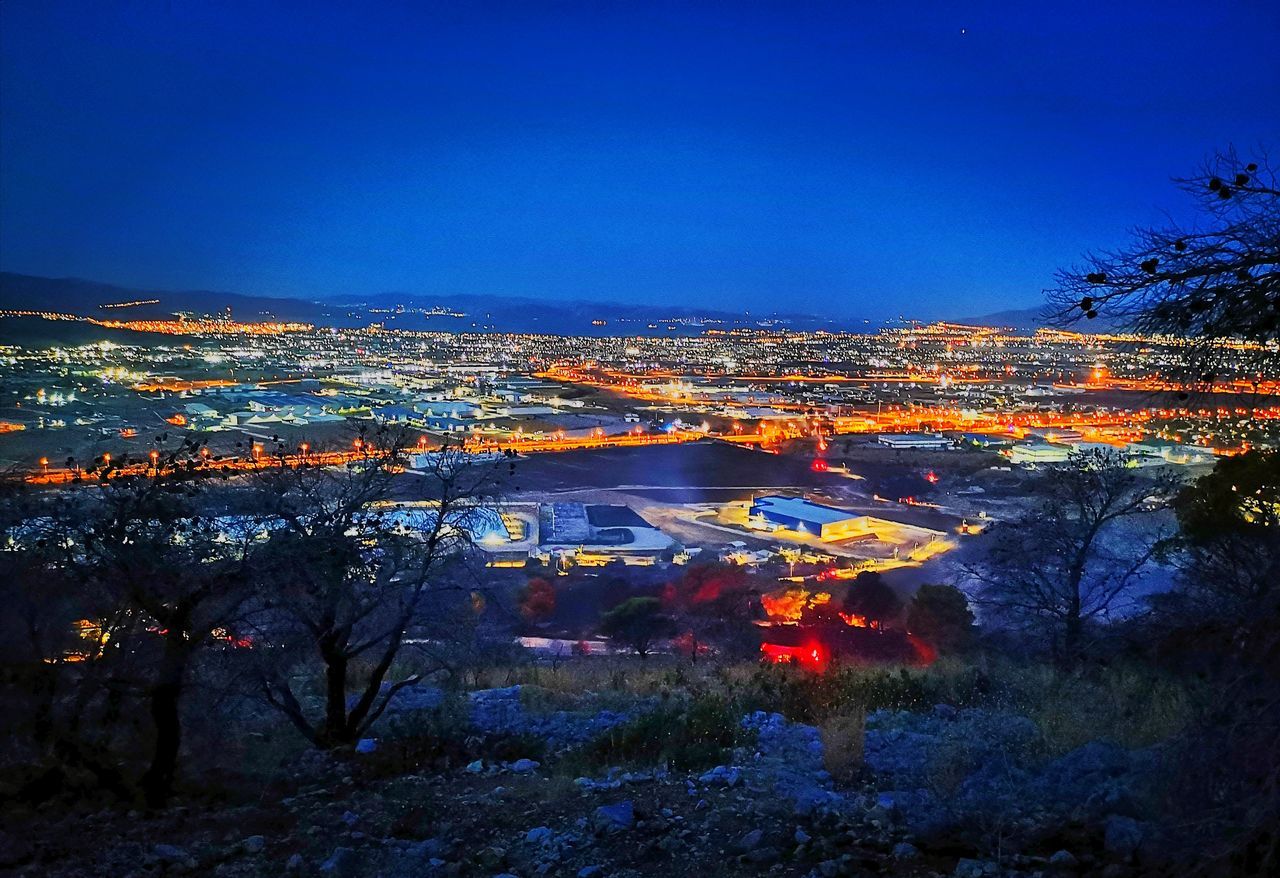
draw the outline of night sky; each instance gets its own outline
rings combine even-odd
[[[0,18],[0,268],[25,273],[84,277],[143,288],[205,288],[283,296],[472,293],[800,311],[845,316],[962,316],[1036,304],[1056,269],[1092,247],[1120,243],[1126,228],[1179,208],[1169,177],[1190,171],[1216,146],[1280,144],[1280,3],[1101,3],[673,3],[271,3],[2,0]]]

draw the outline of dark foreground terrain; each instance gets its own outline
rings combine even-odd
[[[976,684],[972,671],[837,670],[829,684],[768,669],[623,666],[600,662],[557,668],[527,667],[514,675],[535,682],[450,693],[431,687],[404,690],[375,737],[342,755],[301,749],[288,729],[248,716],[249,744],[204,754],[204,764],[173,805],[160,811],[130,810],[100,796],[72,797],[73,776],[44,776],[4,791],[29,803],[8,810],[0,855],[6,872],[26,876],[266,875],[397,876],[815,875],[986,876],[1173,875],[1151,807],[1158,800],[1159,747],[1129,747],[1090,737],[1090,723],[1069,724],[1061,707],[1044,700],[1020,713],[998,703],[1019,700],[1015,686],[1037,687],[1048,678]],[[1096,732],[1138,741],[1160,737],[1159,723],[1102,711]],[[1169,691],[1131,692],[1132,680],[1080,688],[1065,698],[1095,697],[1153,703],[1177,699]],[[900,705],[865,713],[846,697],[856,689],[867,702]],[[764,705],[815,718],[811,724],[750,705]],[[35,805],[42,786],[65,785],[61,794]]]

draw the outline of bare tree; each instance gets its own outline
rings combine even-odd
[[[662,597],[664,608],[673,615],[678,627],[682,630],[680,641],[682,649],[687,647],[691,660],[696,662],[699,654],[714,648],[722,656],[746,657],[759,654],[759,640],[751,623],[754,610],[758,605],[758,587],[742,566],[704,563],[686,567],[681,577],[665,585]]]
[[[1166,536],[1156,512],[1166,504],[1176,485],[1176,479],[1164,472],[1150,477],[1126,466],[1122,458],[1113,452],[1093,450],[1074,452],[1066,464],[1049,469],[1038,483],[1042,495],[1036,507],[1015,519],[995,525],[986,538],[991,541],[985,556],[967,566],[967,573],[979,584],[977,603],[1003,618],[1048,637],[1056,657],[1064,664],[1076,664],[1083,655],[1090,623],[1102,622],[1121,609]]]
[[[64,506],[54,497],[32,490],[20,477],[0,480],[0,605],[5,609],[0,615],[0,684],[13,692],[4,700],[16,714],[15,719],[29,723],[31,742],[39,748],[49,745],[53,730],[54,705],[64,681],[62,661],[75,653],[76,639],[74,623],[80,610],[77,590],[60,563],[61,549],[55,535],[57,516]]]
[[[1183,340],[1183,378],[1207,387],[1224,377],[1257,378],[1258,369],[1276,365],[1275,341],[1280,340],[1280,183],[1265,154],[1243,159],[1232,149],[1213,156],[1194,175],[1174,181],[1193,201],[1195,221],[1134,230],[1128,247],[1088,255],[1083,264],[1060,271],[1049,298],[1062,324],[1104,316],[1128,330]]]
[[[397,476],[405,458],[400,437],[384,436],[377,451],[346,467],[282,467],[264,472],[259,482],[260,507],[272,518],[274,531],[263,554],[260,572],[264,602],[257,617],[262,639],[285,659],[262,662],[261,681],[263,694],[309,741],[322,748],[349,746],[363,736],[399,691],[420,681],[423,673],[413,673],[384,686],[410,632],[423,622],[423,615],[445,591],[466,595],[469,581],[465,566],[474,536],[498,515],[490,503],[497,481],[497,466],[477,462],[460,448],[447,446],[427,456],[429,466],[415,478],[404,478],[427,497],[424,505],[407,507],[392,502]],[[292,672],[318,659],[323,673],[323,714],[315,717],[305,705]],[[366,673],[353,673],[358,662]]]
[[[99,633],[95,658],[113,686],[136,689],[146,700],[154,734],[150,765],[139,783],[150,805],[162,804],[171,792],[182,741],[181,705],[195,658],[202,649],[229,638],[228,630],[250,590],[249,564],[257,526],[248,520],[211,515],[208,493],[194,483],[158,476],[114,481],[78,498],[80,508],[70,529],[60,537],[66,547],[65,566],[80,582]]]

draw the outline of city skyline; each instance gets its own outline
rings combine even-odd
[[[251,15],[190,4],[120,6],[5,5],[0,107],[0,269],[21,273],[79,277],[143,289],[203,289],[309,299],[397,292],[421,296],[486,295],[659,306],[671,301],[712,310],[824,314],[835,318],[954,317],[1036,306],[1055,269],[1121,239],[1130,223],[1158,222],[1180,202],[1168,179],[1229,142],[1247,150],[1277,134],[1259,110],[1280,87],[1280,71],[1263,44],[1278,13],[1247,2],[1219,7],[1148,5],[1102,16],[1072,10],[921,7],[915,15],[817,6],[802,12],[771,4],[727,17],[706,8],[589,9],[572,5],[388,11],[379,17],[277,4]],[[1229,33],[1238,52],[1201,64],[1213,33]]]

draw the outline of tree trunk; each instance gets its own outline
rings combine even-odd
[[[150,693],[150,710],[155,732],[154,750],[151,765],[141,779],[141,787],[147,803],[151,807],[161,807],[171,795],[181,743],[180,701],[188,656],[186,644],[177,631],[165,637],[165,647],[157,680]]]
[[[33,737],[36,743],[43,747],[53,740],[54,714],[54,705],[57,694],[57,667],[41,663],[33,669],[34,680],[32,692],[36,699],[33,720]]]
[[[1086,549],[1082,547],[1070,569],[1068,583],[1070,597],[1068,611],[1065,619],[1062,654],[1060,658],[1060,664],[1067,669],[1073,669],[1079,664],[1081,657],[1081,644],[1083,632],[1081,589],[1084,574]],[[1085,546],[1092,546],[1092,533]]]
[[[1081,657],[1080,650],[1082,635],[1082,623],[1078,615],[1072,615],[1067,618],[1065,623],[1062,654],[1059,661],[1065,668],[1072,669],[1079,663]]]
[[[352,741],[357,739],[369,725],[366,721],[382,688],[382,684],[401,646],[406,620],[402,620],[400,629],[392,635],[379,662],[372,671],[361,697],[350,711],[346,721],[346,726]]]
[[[339,647],[329,646],[321,649],[322,657],[325,664],[326,688],[326,710],[324,727],[319,737],[321,748],[330,749],[351,743],[347,719],[346,697],[347,693],[348,657]]]

